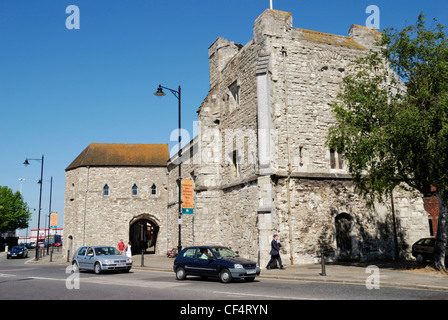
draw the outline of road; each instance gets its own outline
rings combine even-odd
[[[0,300],[15,300],[19,299],[34,300],[176,300],[184,301],[179,307],[186,306],[188,301],[198,303],[205,301],[251,301],[251,303],[278,300],[286,301],[297,300],[427,300],[435,299],[444,300],[448,299],[448,292],[382,287],[378,290],[370,290],[360,285],[296,281],[258,278],[253,282],[236,281],[229,284],[223,284],[213,279],[207,280],[191,277],[184,281],[175,280],[174,273],[133,269],[130,273],[112,273],[97,275],[87,272],[73,274],[67,271],[65,265],[48,265],[26,264],[26,259],[7,260],[1,257],[0,262]]]

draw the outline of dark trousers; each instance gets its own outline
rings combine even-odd
[[[271,258],[267,265],[267,268],[270,268],[271,263],[275,261],[276,260],[278,261],[279,265],[279,267],[283,267],[280,255],[279,254],[277,255],[271,255]]]

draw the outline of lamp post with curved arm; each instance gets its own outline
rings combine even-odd
[[[30,164],[28,160],[40,161],[41,163],[41,177],[38,183],[40,184],[39,204],[38,211],[38,224],[37,228],[36,247],[36,251],[35,260],[38,261],[39,259],[39,242],[40,222],[41,207],[42,199],[42,194],[43,174],[44,160],[44,156],[43,154],[41,159],[32,159],[26,158],[25,162],[23,164],[26,166]]]
[[[178,169],[178,199],[179,203],[178,210],[179,210],[178,215],[178,254],[182,250],[181,237],[181,231],[182,203],[181,180],[182,182],[181,173],[181,163],[182,163],[181,159],[182,155],[181,142],[181,88],[180,84],[177,91],[163,86],[162,86],[159,84],[157,91],[153,94],[159,97],[162,97],[166,95],[163,91],[163,89],[169,90],[178,100],[178,144],[179,148],[178,153],[178,162],[179,160]]]

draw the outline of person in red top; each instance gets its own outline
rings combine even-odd
[[[124,254],[124,249],[125,245],[122,238],[121,240],[120,238],[120,242],[118,244],[118,249],[120,253],[120,254]]]

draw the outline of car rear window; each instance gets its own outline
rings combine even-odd
[[[433,246],[435,245],[435,239],[425,239],[423,243],[424,245]]]
[[[187,249],[183,254],[183,257],[186,258],[194,258],[195,253],[196,249],[194,248],[189,248],[191,249]]]

